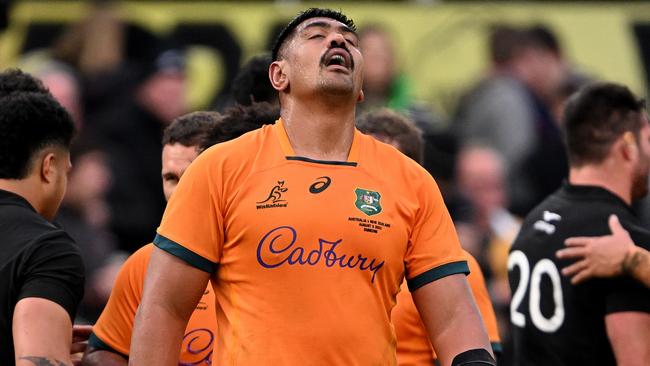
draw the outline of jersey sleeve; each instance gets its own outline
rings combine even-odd
[[[634,279],[627,276],[621,276],[610,281],[607,287],[609,291],[605,296],[605,310],[606,314],[631,311],[650,313],[650,290]]]
[[[213,273],[216,268],[216,264],[220,261],[223,243],[223,212],[220,206],[221,188],[212,173],[218,169],[218,163],[214,162],[209,150],[199,156],[188,168],[181,179],[167,206],[154,241],[155,245],[171,254],[176,256],[193,266],[206,272]]]
[[[463,253],[452,221],[438,188],[431,176],[423,172],[420,185],[417,191],[420,205],[416,215],[405,258],[406,276],[409,288],[411,292],[428,283],[452,274],[463,273],[469,273],[466,258]]]
[[[135,315],[141,299],[146,271],[151,252],[152,246],[148,245],[138,250],[124,263],[119,272],[108,301],[97,322],[93,327],[93,332],[89,340],[90,345],[95,348],[116,353],[128,358],[131,338]]]
[[[496,317],[492,303],[490,299],[483,274],[478,263],[475,258],[466,252],[467,256],[470,273],[467,278],[473,295],[482,318],[491,344],[494,352],[498,353],[502,351],[501,342]]]
[[[31,297],[47,299],[60,305],[67,311],[71,319],[74,320],[78,304],[84,295],[85,270],[79,249],[69,236],[62,231],[47,234],[36,240],[35,244],[29,248],[25,255],[21,271],[22,284],[18,296],[18,300]]]

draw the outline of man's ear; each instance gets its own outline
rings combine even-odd
[[[55,180],[56,170],[57,169],[56,164],[56,155],[52,152],[46,152],[37,163],[39,166],[40,175],[42,180],[47,183],[51,183]]]
[[[278,91],[282,91],[288,88],[289,84],[289,81],[285,72],[284,68],[286,64],[284,61],[280,60],[281,61],[275,61],[270,65],[269,70],[269,78],[273,87]]]
[[[365,100],[365,96],[363,90],[361,89],[357,98],[357,103],[360,103],[364,101]]]
[[[638,149],[637,142],[632,132],[628,131],[623,134],[622,138],[623,150],[623,154],[626,159],[631,159],[638,154]]]

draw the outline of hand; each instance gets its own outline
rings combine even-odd
[[[81,360],[84,353],[87,347],[89,337],[92,332],[92,325],[73,325],[73,334],[70,354],[73,362],[73,365],[77,366],[81,365]]]
[[[574,285],[580,283],[587,279],[594,277],[611,277],[623,274],[622,266],[625,259],[629,252],[633,250],[635,246],[630,237],[628,232],[622,227],[616,215],[609,216],[609,225],[612,235],[597,237],[576,237],[565,239],[565,244],[568,248],[562,249],[556,252],[556,256],[561,259],[579,259],[578,261],[562,269],[563,275],[572,277],[571,281]]]

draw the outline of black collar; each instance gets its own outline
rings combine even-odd
[[[30,203],[23,197],[12,192],[0,189],[0,206],[10,205],[24,207],[36,213],[36,211]]]
[[[566,181],[562,184],[562,191],[574,198],[589,200],[600,200],[609,202],[625,207],[628,211],[633,212],[632,207],[628,204],[620,197],[612,192],[601,186],[585,185],[573,185]]]

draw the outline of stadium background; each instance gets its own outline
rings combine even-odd
[[[496,22],[519,24],[543,23],[553,29],[561,40],[568,59],[581,70],[602,79],[613,80],[629,85],[635,92],[645,94],[650,57],[650,5],[642,2],[431,2],[320,2],[154,1],[125,1],[117,5],[121,16],[126,20],[143,26],[161,35],[177,32],[194,33],[194,39],[184,41],[194,46],[189,55],[190,101],[194,109],[205,108],[232,77],[236,70],[233,66],[266,49],[277,28],[298,11],[308,6],[325,6],[343,10],[361,26],[371,23],[384,25],[392,33],[397,48],[398,62],[403,72],[412,80],[414,96],[429,103],[443,113],[452,111],[458,96],[476,80],[487,65],[486,35],[488,26]],[[90,1],[17,1],[9,17],[9,28],[0,35],[0,67],[15,65],[20,54],[48,45],[65,25],[80,19],[88,12]],[[220,42],[215,33],[228,38],[239,52],[235,55],[222,53],[214,46]]]

